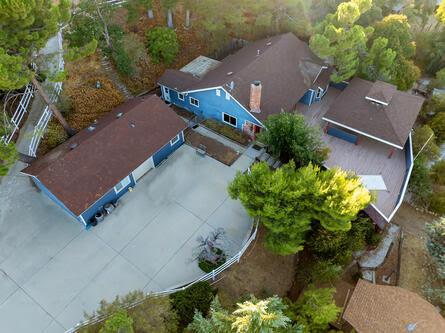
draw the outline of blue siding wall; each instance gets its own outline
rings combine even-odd
[[[184,136],[183,132],[179,132],[180,138],[181,139],[172,146],[171,147],[170,142],[169,142],[153,155],[153,160],[155,167],[157,166],[172,153],[180,147],[184,142]]]
[[[85,221],[87,223],[88,223],[90,218],[94,216],[105,204],[116,201],[126,193],[128,192],[128,188],[130,187],[134,187],[135,186],[135,182],[132,175],[130,173],[130,184],[123,189],[118,193],[116,194],[114,190],[114,188],[109,191],[101,198],[91,206],[84,212],[81,215]]]
[[[315,93],[315,91],[311,89],[307,91],[299,101],[299,102],[307,105],[311,105],[314,99]]]
[[[355,135],[344,131],[344,130],[337,128],[329,126],[327,132],[327,134],[331,135],[338,138],[342,139],[348,142],[356,144],[358,139],[359,138]]]
[[[178,93],[170,88],[170,98],[172,103],[180,107],[192,112],[198,116],[208,119],[213,119],[218,121],[222,121],[222,113],[224,112],[238,119],[236,128],[242,130],[245,120],[262,127],[262,124],[253,117],[242,107],[237,103],[231,95],[229,95],[229,99],[226,99],[226,91],[222,89],[215,89],[208,90],[184,94],[184,101],[181,101],[178,97]],[[190,104],[190,96],[199,100],[199,107],[196,107]],[[220,96],[217,96],[217,90],[220,92]]]
[[[40,181],[37,177],[33,176],[31,176],[31,177],[33,181],[40,190],[52,200],[59,206],[68,214],[72,217],[76,218],[77,220],[77,216],[68,209],[63,203],[46,188]]]

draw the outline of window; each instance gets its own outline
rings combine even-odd
[[[128,176],[125,178],[114,187],[114,189],[116,194],[118,193],[128,186],[131,182],[130,177]]]
[[[216,89],[216,96],[221,96],[221,94],[220,89]]]
[[[199,100],[192,97],[190,97],[190,104],[194,106],[199,107]]]
[[[230,95],[227,91],[225,95],[226,100],[230,100]]]
[[[179,134],[171,140],[170,141],[170,145],[172,146],[176,144],[180,139],[180,134]]]
[[[237,127],[237,118],[234,117],[229,115],[230,114],[223,113],[223,122],[230,125],[234,127]]]
[[[169,94],[170,90],[169,92],[169,88],[165,87],[162,88],[164,88],[164,92],[165,94]]]
[[[180,93],[178,93],[178,99],[182,101],[186,100],[185,99],[185,98],[184,94]]]
[[[323,94],[323,89],[319,87],[318,87],[317,91],[316,98],[321,98]]]

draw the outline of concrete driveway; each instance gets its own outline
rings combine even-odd
[[[209,157],[199,157],[190,146],[183,146],[160,167],[151,171],[143,177],[132,192],[123,197],[118,208],[97,227],[86,230],[35,189],[27,178],[19,175],[4,179],[0,188],[0,332],[22,333],[37,332],[63,332],[82,320],[84,311],[90,312],[96,309],[101,299],[111,300],[116,296],[138,289],[148,292],[163,290],[191,281],[203,274],[192,259],[197,236],[207,236],[210,231],[220,227],[225,228],[230,242],[230,250],[236,253],[248,236],[251,228],[251,221],[240,204],[228,198],[226,187],[238,169],[245,170],[253,160],[244,154],[230,168]]]

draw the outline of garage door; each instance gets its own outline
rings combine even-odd
[[[150,158],[140,165],[133,173],[134,180],[137,181],[151,169],[155,167],[154,166],[153,157],[150,157]]]

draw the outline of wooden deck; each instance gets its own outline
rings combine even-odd
[[[388,157],[391,147],[372,139],[360,135],[358,146],[327,134],[323,134],[322,139],[330,149],[329,159],[324,163],[327,168],[338,167],[343,169],[352,171],[359,175],[381,175],[387,187],[387,191],[375,191],[376,200],[374,203],[378,210],[388,217],[391,215],[396,205],[403,186],[406,171],[405,152],[401,150],[395,149],[391,158]],[[299,104],[297,110],[303,115],[309,124],[322,128],[327,124],[322,119],[323,115],[328,111],[329,105],[335,101],[336,97],[340,94],[340,90],[331,87],[321,103],[310,106]]]

